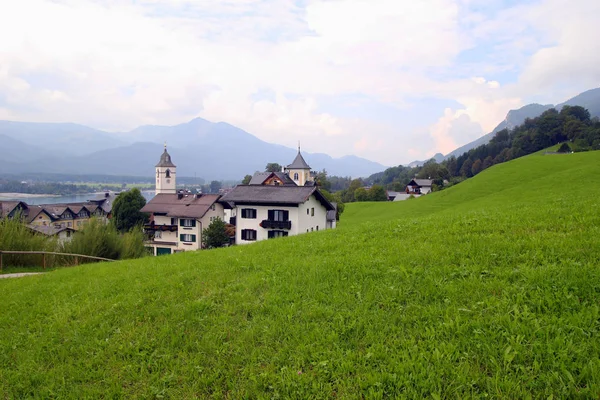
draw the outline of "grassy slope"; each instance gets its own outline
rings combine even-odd
[[[154,259],[64,269],[38,277],[0,281],[0,394],[17,397],[154,397],[310,397],[379,398],[391,395],[413,397],[549,397],[598,397],[600,393],[599,271],[600,225],[600,151],[559,156],[534,155],[491,168],[475,178],[447,190],[418,199],[397,203],[349,205],[339,229],[226,249]]]

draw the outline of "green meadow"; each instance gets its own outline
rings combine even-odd
[[[454,187],[416,199],[393,203],[349,203],[337,229],[223,249],[61,269],[28,278],[0,280],[0,398],[293,398],[433,398],[599,398],[600,385],[600,151],[562,155],[535,154],[495,166]]]

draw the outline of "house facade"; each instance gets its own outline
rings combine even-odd
[[[427,179],[417,179],[415,178],[410,181],[406,187],[405,193],[409,195],[415,195],[415,196],[423,194],[427,194],[431,192],[432,188],[433,180]]]
[[[23,219],[24,223],[35,231],[53,236],[67,229],[75,231],[82,229],[89,220],[94,217],[102,220],[107,221],[110,216],[112,209],[112,201],[114,198],[113,194],[107,193],[101,199],[89,200],[87,202],[59,204],[28,205],[24,202],[14,202],[6,201],[0,202],[0,217],[11,218],[19,216]]]
[[[335,207],[323,196],[316,186],[286,186],[264,185],[239,185],[222,197],[221,201],[233,210],[234,219],[230,222],[234,222],[236,234],[235,244],[246,244],[262,240],[279,237],[288,236],[328,229],[335,227],[335,222],[327,219],[332,215],[330,211],[335,211]],[[332,219],[335,220],[335,212]]]
[[[182,190],[177,193],[176,189],[176,169],[166,148],[156,166],[157,186],[156,195],[140,210],[150,214],[150,222],[143,227],[150,238],[146,243],[147,247],[151,248],[154,255],[166,255],[179,252],[198,250],[202,248],[202,233],[216,217],[224,220],[224,206],[219,201],[221,195],[201,194],[194,194]]]

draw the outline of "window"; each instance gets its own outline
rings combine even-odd
[[[316,226],[316,231],[319,231],[319,226]]]
[[[71,231],[66,231],[66,236],[67,238],[71,237]]]
[[[306,214],[309,215],[309,210],[307,207]]]
[[[315,207],[311,208],[311,216],[314,216],[314,208]]]
[[[195,227],[196,225],[196,220],[194,219],[180,219],[180,226],[185,227]]]
[[[289,219],[289,211],[285,210],[269,210],[268,213],[268,220],[273,221],[281,221],[281,222],[290,220]]]
[[[256,234],[257,234],[256,230],[248,229],[243,229],[241,232],[241,236],[242,240],[251,241],[255,241],[256,239]]]
[[[298,173],[294,173],[294,179],[295,181],[299,180],[299,176]]]
[[[172,177],[171,176],[170,170],[168,168],[165,173],[165,177],[168,178]]]
[[[214,204],[211,205],[211,210],[214,211],[215,211],[216,207],[216,205]]]
[[[176,218],[171,218],[171,225],[176,225]]]
[[[77,216],[82,218],[87,217],[89,216],[87,212],[85,211],[80,211],[77,215]]]
[[[284,237],[288,236],[288,231],[274,230],[268,232],[268,238],[271,238]]]
[[[72,214],[69,212],[65,212],[64,214],[63,212],[62,218],[64,219],[68,219],[72,218]]]
[[[242,218],[251,219],[256,219],[257,215],[256,209],[251,209],[248,208],[240,210],[242,211]]]
[[[72,223],[70,222],[68,222],[67,225],[68,227],[72,227]]]
[[[314,228],[311,227],[310,230],[311,228],[311,232],[313,232]]]
[[[194,234],[181,234],[180,237],[180,241],[185,242],[196,242],[196,235]]]

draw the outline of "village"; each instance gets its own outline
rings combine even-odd
[[[194,193],[177,187],[177,167],[168,152],[166,144],[155,167],[156,187],[155,195],[140,211],[149,215],[149,221],[142,226],[147,239],[145,244],[150,254],[157,256],[204,249],[203,231],[216,219],[223,221],[233,228],[228,245],[242,245],[273,238],[291,236],[327,229],[335,229],[339,218],[337,203],[327,199],[319,188],[315,179],[316,175],[302,155],[300,147],[294,160],[278,172],[256,172],[247,184],[240,184],[231,189],[222,190],[219,194]],[[107,191],[100,198],[74,203],[30,205],[23,201],[0,201],[0,218],[20,218],[33,233],[57,238],[60,242],[67,242],[94,217],[106,223],[112,218],[112,206],[117,194]],[[404,192],[386,191],[388,201],[398,201],[427,194],[432,191],[432,180],[415,178],[409,182]]]

